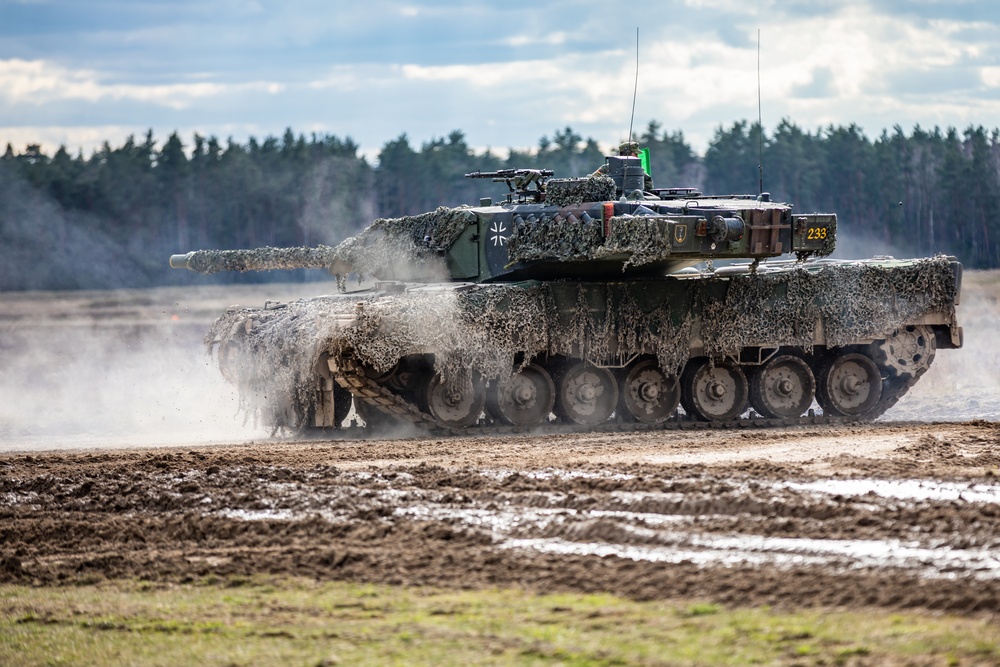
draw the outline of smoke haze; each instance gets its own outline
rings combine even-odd
[[[0,448],[7,450],[83,447],[185,444],[217,442],[236,443],[269,436],[269,431],[238,414],[238,398],[206,353],[202,339],[212,320],[231,304],[262,305],[265,299],[290,299],[332,291],[329,284],[299,285],[181,288],[87,292],[40,292],[0,293]]]
[[[884,419],[954,420],[986,419],[995,421],[1000,419],[1000,348],[997,344],[997,333],[1000,329],[1000,271],[965,271],[961,301],[958,310],[958,320],[964,331],[964,347],[958,350],[939,350],[930,369],[898,404],[887,412]]]

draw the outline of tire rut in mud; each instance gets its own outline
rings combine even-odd
[[[1000,540],[999,427],[989,422],[958,425],[842,427],[839,431],[799,431],[705,439],[703,448],[732,448],[740,444],[826,438],[897,436],[901,444],[885,457],[839,454],[821,461],[770,462],[765,456],[708,465],[643,463],[643,455],[693,443],[679,436],[654,442],[647,436],[399,441],[355,444],[311,443],[163,450],[5,455],[0,459],[0,580],[48,584],[124,576],[179,581],[215,575],[292,574],[320,578],[451,587],[518,586],[540,591],[608,591],[636,598],[699,597],[730,604],[920,607],[974,613],[1000,609]],[[634,462],[607,463],[608,456],[629,456]]]

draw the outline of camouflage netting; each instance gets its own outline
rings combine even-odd
[[[576,205],[588,202],[600,202],[614,200],[616,191],[614,180],[607,176],[601,175],[582,178],[551,179],[546,182],[546,203],[561,207]]]
[[[662,302],[652,310],[646,311],[637,304],[631,290],[624,292],[616,304],[609,303],[609,323],[607,336],[613,341],[617,352],[615,360],[621,364],[635,354],[646,352],[656,355],[660,367],[667,373],[678,377],[689,357],[694,314],[681,303]]]
[[[595,257],[617,254],[627,254],[630,256],[622,267],[639,266],[668,258],[671,253],[671,240],[669,236],[669,227],[662,216],[638,216],[624,215],[610,218],[609,223],[610,232],[603,245],[594,252]]]
[[[732,278],[725,301],[706,303],[700,333],[709,354],[736,354],[740,348],[750,345],[801,345],[810,349],[815,336],[817,322],[822,321],[824,341],[830,347],[882,337],[927,312],[942,312],[954,322],[956,292],[950,261],[942,256],[893,266],[870,263],[828,264],[819,271],[804,268],[771,274],[736,276]]]
[[[558,282],[526,288],[510,285],[481,285],[469,289],[319,298],[296,302],[278,309],[242,309],[229,312],[215,323],[206,340],[224,342],[224,350],[237,350],[228,375],[236,375],[244,409],[273,423],[290,405],[309,406],[314,399],[318,378],[314,364],[324,351],[336,357],[346,350],[379,373],[390,370],[401,356],[430,353],[445,383],[458,382],[474,369],[491,381],[507,377],[519,355],[523,363],[550,355],[581,357],[601,362],[622,363],[638,353],[655,354],[664,370],[678,375],[687,361],[692,341],[700,338],[709,356],[736,355],[743,346],[813,345],[817,320],[821,320],[827,346],[877,339],[929,312],[939,312],[954,321],[955,284],[949,261],[941,257],[896,265],[838,264],[761,274],[671,283],[661,299],[628,283],[576,285]],[[722,299],[712,296],[723,279],[729,282]]]
[[[224,351],[234,342],[238,350],[230,373],[236,376],[243,409],[272,423],[284,423],[282,415],[289,405],[310,406],[318,379],[314,364],[323,351],[336,356],[346,349],[379,374],[390,370],[402,356],[417,353],[435,354],[435,368],[446,382],[460,382],[473,368],[490,380],[509,376],[518,352],[529,351],[532,356],[548,350],[548,314],[556,312],[547,289],[540,287],[524,289],[510,286],[477,287],[461,292],[414,292],[357,298],[341,297],[304,300],[276,309],[236,309],[217,319],[205,340],[210,344],[220,340]],[[524,327],[524,321],[543,323],[537,328]],[[353,316],[353,322],[345,327],[342,316]],[[249,333],[245,322],[252,321]]]
[[[507,243],[509,264],[546,259],[557,259],[563,261],[585,260],[591,258],[603,239],[602,221],[593,218],[580,220],[558,216],[554,218],[545,215],[537,221],[531,216],[515,224]]]
[[[346,349],[379,374],[390,370],[400,358],[409,354],[434,354],[436,370],[446,382],[459,382],[474,369],[491,382],[507,378],[519,357],[524,365],[539,356],[561,355],[625,361],[639,349],[657,349],[664,368],[680,369],[687,357],[690,322],[674,328],[667,304],[644,313],[627,291],[610,293],[599,309],[609,317],[592,317],[585,300],[587,289],[578,289],[577,306],[561,317],[551,289],[545,285],[527,288],[490,284],[461,291],[417,292],[360,297],[333,297],[299,301],[277,309],[235,309],[215,322],[205,341],[221,341],[223,350],[236,350],[229,373],[237,379],[243,409],[272,423],[284,423],[283,415],[290,405],[309,406],[314,400],[318,378],[314,364],[323,351],[336,356]],[[342,325],[343,316],[353,316],[352,324]]]
[[[315,248],[298,247],[288,248],[263,247],[250,250],[201,250],[191,253],[187,264],[191,270],[206,274],[210,274],[223,271],[236,271],[240,272],[266,270],[309,268],[329,269],[336,257],[336,251],[330,247],[322,245]]]
[[[360,233],[340,243],[335,250],[337,257],[349,266],[353,272],[388,279],[410,279],[435,273],[440,267],[439,260],[440,254],[451,246],[475,217],[468,207],[448,208],[442,206],[431,212],[418,215],[395,218],[379,218]]]
[[[544,216],[539,220],[528,219],[515,225],[508,243],[509,264],[541,260],[580,261],[599,259],[615,255],[628,255],[622,270],[631,266],[639,266],[668,258],[671,253],[671,244],[664,216],[643,216],[623,215],[610,218],[608,237],[604,237],[601,221],[596,219],[582,220]]]
[[[434,211],[414,216],[378,219],[357,235],[347,239],[334,248],[322,245],[315,248],[300,247],[284,248],[265,247],[247,250],[200,250],[189,254],[187,265],[192,270],[207,274],[223,271],[255,271],[306,268],[330,269],[335,272],[351,272],[386,279],[414,279],[422,277],[436,278],[441,269],[440,254],[453,244],[475,217],[468,207],[449,208],[440,207]]]

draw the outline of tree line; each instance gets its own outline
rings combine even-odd
[[[436,207],[475,203],[483,196],[500,197],[505,186],[462,177],[464,173],[521,167],[553,169],[558,177],[584,176],[604,162],[598,143],[566,128],[542,137],[534,150],[473,151],[460,130],[414,147],[405,133],[385,143],[371,166],[352,139],[328,135],[286,133],[241,143],[195,134],[188,145],[175,132],[160,144],[150,131],[113,148],[107,141],[89,156],[60,149],[50,156],[35,144],[17,152],[9,143],[0,158],[0,240],[9,259],[0,266],[0,289],[60,289],[158,285],[189,282],[191,278],[164,269],[166,255],[191,249],[334,244],[366,226],[374,218],[420,213]],[[669,131],[653,120],[636,139],[651,151],[651,174],[658,186],[684,186],[719,194],[757,193],[761,183],[774,199],[793,203],[798,211],[825,211],[839,214],[840,234],[878,241],[902,255],[955,254],[970,268],[1000,268],[1000,132],[979,127],[905,131],[898,126],[871,140],[856,125],[830,126],[810,132],[785,119],[770,133],[744,120],[716,130],[703,156],[696,154],[680,131]]]

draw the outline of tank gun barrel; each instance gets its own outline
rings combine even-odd
[[[284,248],[265,247],[254,249],[230,250],[200,250],[171,256],[169,262],[171,268],[191,270],[203,274],[210,274],[223,271],[261,271],[309,268],[328,269],[332,273],[344,274],[350,271],[348,265],[339,257],[334,248],[321,245],[315,248],[300,247]]]

